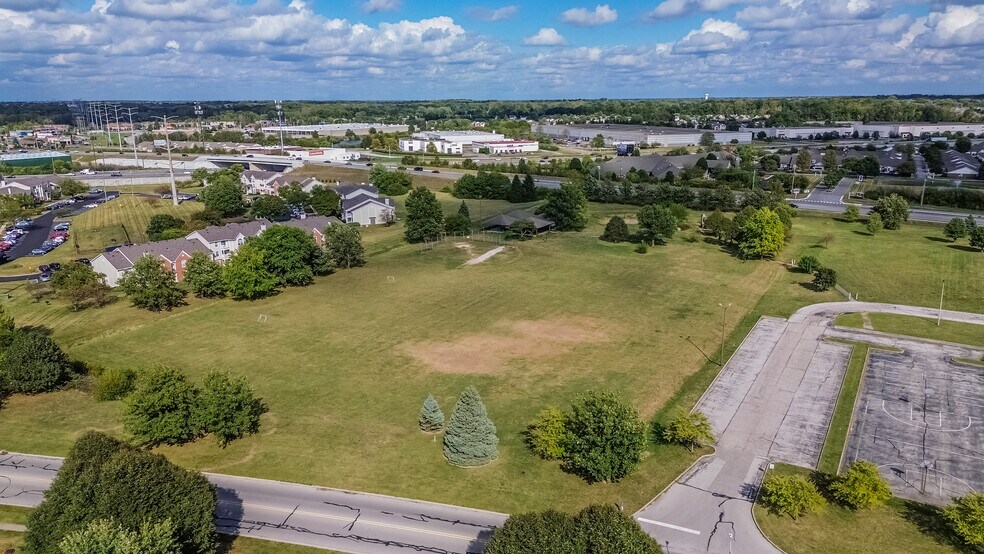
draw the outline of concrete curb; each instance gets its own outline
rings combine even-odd
[[[773,463],[766,459],[766,467],[760,484],[756,492],[755,498],[750,508],[753,521],[760,535],[766,539],[775,549],[784,554],[786,554],[784,550],[779,547],[770,537],[763,532],[756,516],[754,509],[758,502],[761,492],[762,485],[766,480],[769,469],[769,466]]]
[[[675,484],[676,484],[678,479],[692,470],[695,466],[706,458],[710,458],[717,454],[716,447],[711,446],[712,452],[700,456],[682,472],[661,490],[661,491],[642,507],[632,514],[633,518],[656,501],[670,488]]]
[[[721,366],[712,381],[695,403],[690,412],[693,413],[716,383],[734,355],[739,351],[748,337],[762,319],[767,316],[761,315],[759,317],[739,344],[731,354],[725,364]]]
[[[867,371],[870,355],[872,348],[869,346],[866,351],[858,387],[858,391],[851,409],[851,416],[848,427],[848,433],[845,438],[845,442],[842,447],[840,459],[838,460],[837,473],[839,474],[843,466],[844,460],[847,453],[847,446],[851,431],[854,427],[856,420],[857,410],[862,396],[861,392],[864,385],[864,381]]]

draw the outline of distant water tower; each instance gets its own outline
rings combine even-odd
[[[709,94],[707,93],[705,93],[704,98],[704,100],[708,100],[709,98]]]

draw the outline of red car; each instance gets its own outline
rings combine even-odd
[[[49,239],[52,239],[60,237],[60,238],[67,239],[69,235],[67,232],[55,232],[50,234]]]
[[[13,246],[11,243],[7,242],[0,242],[0,251],[5,251],[9,249]]]

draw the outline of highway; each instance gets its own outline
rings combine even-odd
[[[216,529],[221,533],[362,554],[424,553],[439,554],[480,554],[493,530],[504,522],[508,516],[504,514],[401,498],[269,480],[205,473],[206,477],[217,489]],[[26,454],[6,453],[0,456],[0,504],[30,507],[39,505],[62,463],[62,458]]]

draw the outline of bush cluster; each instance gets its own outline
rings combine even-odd
[[[659,554],[662,550],[658,543],[640,528],[636,521],[612,505],[591,505],[574,515],[551,510],[509,516],[503,526],[495,530],[484,551],[488,554],[569,553],[610,553]]]

